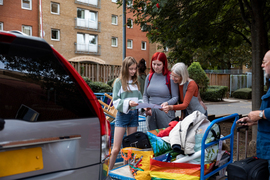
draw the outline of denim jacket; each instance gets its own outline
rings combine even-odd
[[[260,119],[258,122],[257,142],[257,157],[270,160],[270,88],[269,88],[266,94],[261,97],[262,101],[261,105],[260,110],[264,110],[264,114],[266,118],[267,119]]]

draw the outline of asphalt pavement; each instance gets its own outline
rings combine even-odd
[[[204,102],[207,107],[207,110],[209,115],[213,114],[216,116],[218,116],[228,114],[232,114],[237,113],[242,115],[242,116],[246,115],[250,112],[252,108],[252,104],[251,100],[240,99],[232,98],[225,98],[221,101],[217,102]],[[181,111],[176,111],[176,115],[179,116],[181,115]]]

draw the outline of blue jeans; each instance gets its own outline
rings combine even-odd
[[[137,109],[135,110],[130,110],[128,114],[123,113],[118,111],[117,115],[116,116],[115,123],[115,127],[137,127],[139,126],[138,119],[138,111]]]

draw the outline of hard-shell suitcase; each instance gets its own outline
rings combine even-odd
[[[268,161],[264,159],[260,159],[256,157],[251,157],[247,158],[247,134],[248,128],[247,126],[237,127],[237,160],[227,166],[228,180],[268,180],[269,176],[268,165]],[[239,160],[239,132],[241,128],[245,128],[246,132],[245,143],[245,156],[246,158],[242,160]]]
[[[147,134],[143,132],[138,131],[134,133],[127,136],[123,138],[122,144],[123,148],[126,147],[134,147],[143,149],[146,148],[151,148],[151,145],[149,140]]]

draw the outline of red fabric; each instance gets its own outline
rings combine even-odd
[[[180,102],[182,102],[182,103],[177,105],[173,105],[173,110],[183,110],[187,108],[193,96],[198,97],[198,91],[199,93],[198,87],[195,81],[190,81],[188,85],[187,90],[184,98],[183,95],[183,87],[184,85],[179,86],[180,95],[179,99],[180,97]]]
[[[175,127],[178,122],[179,121],[172,121],[169,123],[169,127],[168,127],[165,129],[159,132],[157,135],[159,137],[169,136],[170,131]]]

